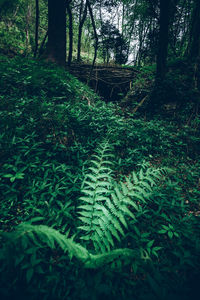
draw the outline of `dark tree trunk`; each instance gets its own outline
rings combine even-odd
[[[157,69],[156,76],[157,80],[161,80],[165,77],[166,69],[166,65],[168,50],[168,42],[169,28],[170,12],[171,4],[171,0],[160,0],[160,9],[159,28],[160,26],[159,37],[158,47],[157,58]]]
[[[160,3],[159,26],[159,35],[157,52],[156,61],[156,68],[157,66],[156,73],[154,89],[150,95],[150,100],[148,106],[148,110],[154,113],[159,112],[159,110],[162,104],[169,99],[166,99],[166,88],[164,80],[166,73],[167,68],[166,66],[168,50],[168,45],[169,25],[170,21],[171,3],[172,0],[160,0],[159,3]]]
[[[38,37],[39,21],[39,0],[35,0],[36,9],[36,13],[35,26],[35,44],[34,57],[38,56],[37,55],[38,47]]]
[[[48,34],[47,53],[47,57],[49,60],[54,62],[60,65],[64,66],[66,61],[66,1],[64,0],[57,0],[59,1],[52,0],[48,0]]]
[[[86,3],[85,8],[83,13],[83,17],[82,14],[82,9],[80,9],[80,18],[79,25],[78,40],[77,55],[77,59],[78,63],[80,61],[81,51],[81,45],[82,31],[84,23],[86,19],[87,13],[87,5]]]
[[[97,55],[98,45],[98,37],[96,29],[96,27],[93,14],[91,6],[89,0],[86,0],[86,2],[89,12],[91,20],[94,33],[95,41],[95,46],[94,44],[95,51],[93,61],[91,68],[90,74],[88,80],[89,83],[92,73],[95,63]]]
[[[188,56],[189,62],[192,62],[194,66],[193,74],[194,88],[198,89],[200,92],[200,1],[198,0],[194,0],[191,23],[190,34],[188,48]]]
[[[44,46],[48,36],[48,31],[47,31],[42,41],[39,51],[39,56],[41,56],[44,51]]]
[[[192,16],[191,24],[190,37],[188,47],[188,58],[195,62],[199,58],[200,54],[200,0],[195,0],[194,2],[194,6]]]
[[[70,4],[71,4],[71,0],[68,0],[66,4],[68,14],[69,18],[69,45],[68,62],[68,66],[70,66],[72,61],[73,45],[73,19],[72,12]]]

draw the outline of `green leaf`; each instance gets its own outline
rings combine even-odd
[[[163,228],[167,230],[169,230],[169,227],[165,225],[162,225]]]
[[[85,181],[85,185],[86,184],[92,188],[93,189],[97,188],[96,187],[96,183],[91,182],[87,181]]]
[[[91,174],[87,174],[86,177],[87,178],[88,177],[89,178],[94,182],[98,181],[97,180],[97,176],[96,178],[95,176]]]
[[[10,180],[10,182],[14,182],[16,178],[15,177],[11,177]]]
[[[1,177],[8,178],[13,177],[13,174],[6,174]]]
[[[139,181],[135,172],[132,172],[132,177],[135,185],[136,183],[137,185],[138,181]]]
[[[82,222],[90,225],[91,223],[91,218],[81,217],[78,218],[82,221]]]
[[[45,217],[36,217],[31,219],[26,223],[30,223],[29,224],[41,221],[45,219]]]
[[[159,230],[158,233],[163,234],[165,234],[167,231],[163,229],[161,230]]]
[[[35,269],[32,268],[28,269],[26,273],[26,278],[28,284],[31,280],[34,272],[34,270]]]
[[[109,191],[105,188],[101,188],[103,187],[99,188],[101,187],[97,187],[95,192],[97,193],[95,194],[108,193]]]
[[[151,248],[155,240],[152,240],[147,243],[147,248]]]
[[[168,235],[171,240],[173,237],[173,232],[172,231],[168,231]]]
[[[93,206],[91,205],[82,205],[78,207],[78,209],[87,210],[88,211],[92,211],[93,210]]]

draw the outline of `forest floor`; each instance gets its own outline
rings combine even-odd
[[[0,259],[0,299],[30,299],[65,300],[104,299],[151,300],[184,300],[197,299],[195,294],[199,292],[200,265],[200,121],[197,102],[188,101],[188,105],[182,105],[166,111],[161,108],[157,115],[147,111],[148,100],[143,103],[134,114],[133,111],[149,91],[154,77],[152,67],[144,67],[138,72],[113,68],[106,70],[101,67],[94,70],[94,74],[98,71],[103,80],[113,74],[116,81],[121,80],[125,71],[124,83],[127,79],[129,89],[131,76],[135,76],[133,87],[121,102],[102,101],[97,94],[66,71],[51,64],[16,57],[11,59],[1,55],[0,84],[0,239],[1,244]],[[132,179],[137,189],[127,209],[132,208],[132,214],[126,217],[128,227],[123,227],[124,235],[112,237],[113,249],[124,248],[133,249],[138,254],[125,266],[122,261],[92,270],[85,269],[75,257],[69,256],[54,239],[43,232],[42,243],[36,233],[28,235],[24,234],[15,235],[21,224],[32,225],[44,225],[72,239],[95,254],[91,241],[81,239],[80,203],[84,185],[88,182],[92,188],[96,177],[94,165],[98,166],[99,148],[107,136],[110,151],[108,164],[112,167],[112,183],[124,194]],[[187,87],[187,82],[182,71],[168,85],[170,91],[176,86],[176,99],[194,99],[199,95]],[[74,71],[89,75],[89,68],[74,67]],[[153,170],[162,175],[158,179],[146,178]],[[106,171],[98,183],[105,186],[107,175]],[[168,91],[165,96],[172,100],[172,95]]]

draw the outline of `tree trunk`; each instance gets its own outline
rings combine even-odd
[[[31,20],[31,5],[28,4],[27,8],[26,19],[26,25],[25,29],[26,37],[26,53],[27,55],[29,48],[28,50],[29,46],[29,28]]]
[[[155,66],[157,67],[156,72],[155,82],[153,91],[151,92],[149,104],[147,106],[149,111],[151,111],[155,113],[158,112],[161,106],[166,100],[166,87],[164,81],[165,76],[167,67],[166,66],[168,50],[168,42],[169,28],[170,18],[171,4],[171,0],[160,0],[160,4],[159,27],[159,36],[157,53],[156,60],[157,65]]]
[[[48,33],[47,54],[47,59],[58,64],[62,66],[64,66],[66,61],[66,1],[64,0],[54,1],[56,0],[48,0]]]
[[[80,18],[79,25],[78,40],[77,55],[77,59],[78,63],[80,61],[81,53],[81,44],[82,32],[83,26],[87,16],[87,5],[86,3],[85,8],[83,13],[83,17],[82,14],[82,9],[80,9]]]
[[[38,56],[37,55],[38,47],[38,37],[39,21],[39,0],[35,0],[36,9],[36,13],[35,26],[35,44],[34,57]]]
[[[170,12],[171,4],[171,0],[160,0],[160,11],[159,26],[160,28],[159,35],[158,49],[157,56],[157,68],[156,77],[159,81],[164,79],[166,71],[166,65],[168,49],[168,42],[169,28]]]
[[[89,0],[86,0],[86,4],[87,4],[91,20],[94,33],[95,41],[95,46],[94,44],[95,51],[93,61],[91,68],[90,73],[88,80],[88,84],[89,83],[92,73],[95,63],[97,55],[98,45],[98,37],[96,29],[96,27],[93,14],[91,6]]]
[[[42,41],[39,51],[39,56],[41,56],[42,55],[45,43],[48,36],[48,31],[47,31]]]
[[[68,66],[70,66],[72,61],[73,47],[73,19],[72,12],[70,4],[72,0],[68,0],[66,4],[68,14],[69,18],[69,47],[68,62]]]
[[[200,2],[199,0],[195,0],[194,2],[194,6],[192,16],[191,24],[190,37],[188,47],[188,56],[192,61],[196,62],[200,55]]]

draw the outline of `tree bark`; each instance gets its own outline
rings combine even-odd
[[[46,40],[48,36],[48,31],[46,32],[41,44],[39,51],[39,56],[41,56],[43,51]]]
[[[69,18],[69,45],[68,62],[68,66],[70,66],[72,61],[73,47],[73,19],[72,12],[70,4],[71,4],[72,0],[68,0],[66,4],[68,14]]]
[[[171,0],[160,0],[160,9],[159,28],[160,26],[159,35],[158,49],[157,56],[157,66],[156,77],[159,81],[164,79],[166,71],[166,65],[168,50],[168,44],[169,26],[170,16]]]
[[[79,63],[81,56],[81,44],[82,32],[83,26],[87,16],[87,5],[86,3],[85,8],[83,12],[83,16],[82,13],[82,7],[80,10],[80,17],[79,26],[78,39],[77,54],[77,60]],[[83,2],[82,3],[83,5]]]
[[[26,54],[28,53],[29,43],[29,28],[31,20],[31,6],[29,3],[27,7],[26,20],[25,32],[26,34]]]
[[[195,0],[194,2],[194,6],[192,16],[191,24],[190,37],[188,47],[188,58],[195,62],[200,56],[200,2],[199,0]]]
[[[35,0],[36,12],[35,27],[35,44],[34,57],[38,56],[37,55],[38,47],[38,38],[39,22],[39,0]]]
[[[89,12],[91,20],[94,33],[95,41],[95,46],[94,44],[95,51],[93,61],[91,68],[90,73],[88,80],[88,84],[89,83],[92,73],[95,63],[97,55],[98,45],[98,37],[96,29],[96,27],[93,14],[91,6],[89,0],[86,0],[86,2]]]
[[[64,66],[66,61],[66,1],[64,0],[57,0],[59,1],[52,0],[48,0],[48,33],[47,54],[47,59],[58,64],[62,66]]]

